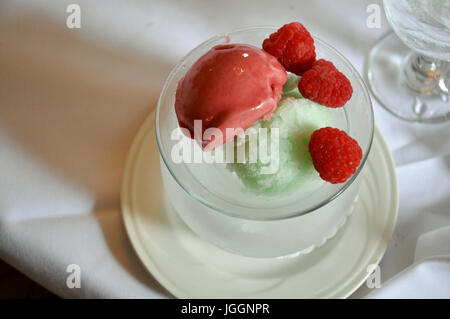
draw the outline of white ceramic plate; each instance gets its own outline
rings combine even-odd
[[[136,137],[128,156],[122,188],[121,198],[124,221],[131,242],[144,265],[163,286],[176,297],[183,298],[345,298],[354,292],[368,277],[367,267],[371,264],[377,264],[383,256],[395,225],[398,207],[398,195],[396,173],[391,155],[379,131],[376,130],[371,152],[366,163],[358,201],[350,219],[334,238],[330,239],[326,244],[309,254],[288,258],[257,259],[235,255],[222,250],[199,238],[181,221],[171,207],[164,194],[160,173],[159,154],[155,136],[154,111],[146,120]]]

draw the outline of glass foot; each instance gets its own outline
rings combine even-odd
[[[381,39],[372,49],[369,56],[366,72],[370,89],[377,100],[384,108],[399,118],[409,121],[415,122],[436,123],[450,120],[450,69],[449,62],[428,60],[428,58],[418,55],[403,43],[394,33],[390,33]]]

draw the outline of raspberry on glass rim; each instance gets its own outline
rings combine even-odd
[[[301,75],[311,67],[316,58],[314,43],[314,41],[307,29],[300,22],[293,22],[283,26],[274,33],[264,40],[262,45],[264,50],[277,58],[281,64],[285,67],[287,71],[291,72],[297,75]]]

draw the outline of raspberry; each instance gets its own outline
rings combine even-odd
[[[314,43],[314,41],[307,29],[300,22],[293,22],[283,26],[276,32],[271,35],[263,41],[263,49],[270,54],[276,57],[281,64],[289,71],[298,75],[302,75],[306,70],[310,69],[316,58]]]
[[[311,155],[314,167],[322,179],[333,184],[341,183],[345,182],[348,178],[354,174],[362,158],[362,151],[356,140],[347,135],[347,133],[336,128],[326,127],[314,131],[309,142],[309,151]]]
[[[314,62],[312,68],[304,73],[298,84],[298,88],[301,94],[306,98],[328,107],[341,107],[351,98],[353,91],[351,84],[347,77],[338,70],[336,68],[333,64],[334,63],[321,59]]]

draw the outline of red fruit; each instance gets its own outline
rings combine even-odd
[[[311,69],[304,73],[298,84],[298,88],[301,94],[306,98],[328,107],[342,107],[351,98],[353,91],[351,84],[347,77],[338,70],[336,68],[333,64],[334,63],[321,59],[314,62]]]
[[[336,128],[326,127],[314,131],[309,142],[309,151],[311,155],[314,167],[322,179],[333,184],[341,183],[345,182],[348,178],[354,174],[362,158],[362,151],[356,140],[347,135],[347,133]]]
[[[263,49],[270,54],[276,57],[280,63],[284,66],[286,70],[301,76],[306,70],[310,69],[316,58],[314,43],[314,41],[307,29],[300,22],[293,22],[282,26],[279,30],[263,41]]]

